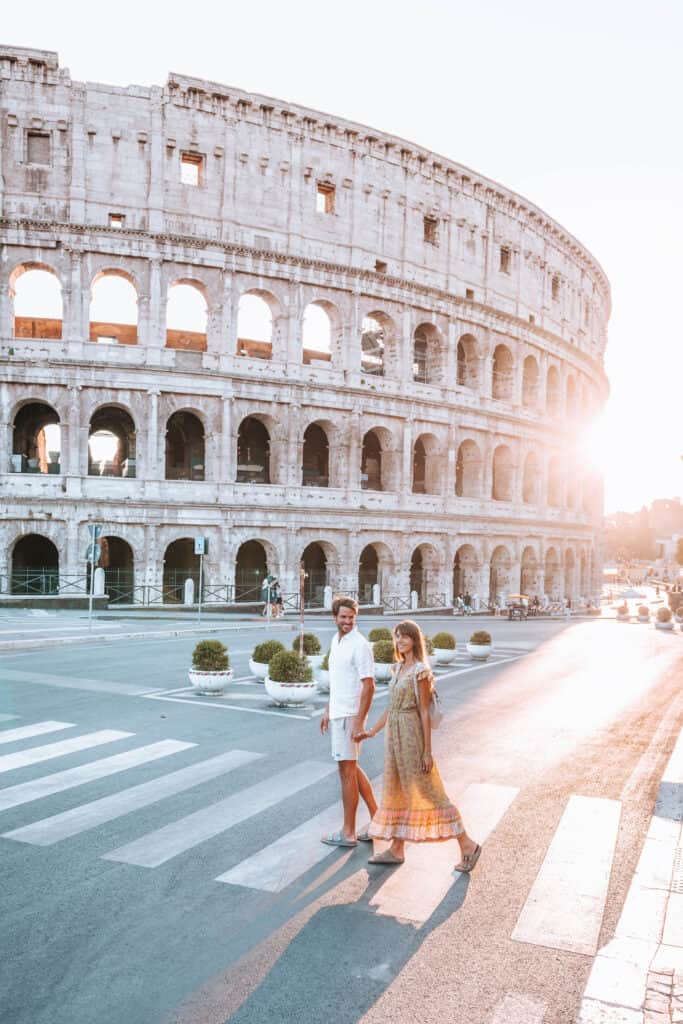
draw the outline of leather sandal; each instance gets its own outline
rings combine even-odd
[[[474,850],[469,854],[463,855],[462,860],[459,864],[455,866],[454,871],[465,873],[469,873],[472,871],[476,864],[482,851],[481,845],[477,844]]]
[[[395,865],[399,865],[404,863],[404,858],[397,857],[389,850],[375,855],[368,860],[368,864],[375,864],[388,866]]]

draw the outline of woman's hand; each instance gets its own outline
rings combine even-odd
[[[433,758],[431,753],[425,752],[422,758],[422,770],[425,772],[431,772],[433,765]]]
[[[353,738],[354,742],[361,742],[367,739],[373,738],[375,734],[372,730],[365,730],[363,731],[354,733]]]

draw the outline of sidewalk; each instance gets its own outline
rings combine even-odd
[[[681,731],[659,787],[658,797],[640,858],[613,939],[598,952],[590,974],[577,1024],[683,1024],[683,731]]]

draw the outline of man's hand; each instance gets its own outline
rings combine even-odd
[[[358,734],[365,733],[366,729],[367,715],[357,715],[353,721],[351,729],[352,737],[355,741]]]
[[[320,730],[322,734],[327,733],[329,728],[329,709],[326,710],[320,720]]]

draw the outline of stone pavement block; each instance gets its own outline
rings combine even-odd
[[[667,907],[668,891],[658,888],[644,888],[638,887],[635,879],[624,905],[616,930],[617,937],[642,939],[657,943],[661,939]]]
[[[639,1010],[635,1010],[624,1007],[607,1004],[590,998],[584,998],[576,1024],[644,1024],[643,1013]]]
[[[675,832],[666,840],[662,839],[646,838],[636,870],[634,880],[640,887],[669,890],[671,881],[676,844]]]
[[[683,893],[672,892],[670,896],[664,925],[663,942],[667,945],[681,947],[683,953]]]
[[[668,945],[665,942],[658,947],[653,960],[650,966],[651,971],[660,972],[667,971],[671,973],[678,972],[683,972],[683,947]]]

